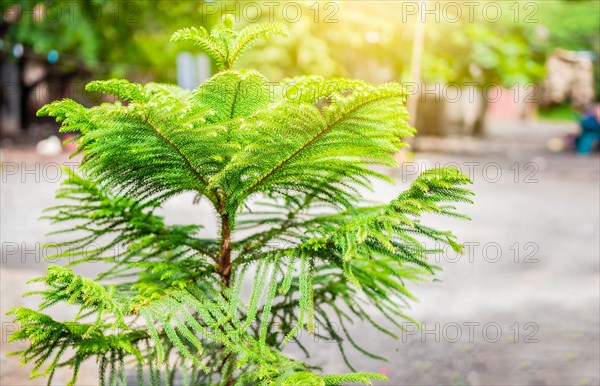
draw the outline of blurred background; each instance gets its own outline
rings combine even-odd
[[[194,49],[169,43],[170,34],[181,27],[214,25],[225,14],[234,14],[241,24],[275,20],[289,27],[290,37],[261,43],[244,57],[241,66],[256,68],[275,83],[285,77],[307,74],[357,77],[374,83],[403,82],[410,94],[409,109],[418,133],[409,152],[399,154],[400,169],[386,171],[397,180],[397,186],[381,186],[368,197],[385,202],[427,168],[454,165],[473,178],[477,204],[460,208],[473,219],[468,223],[444,220],[437,225],[454,230],[467,247],[465,255],[443,254],[432,259],[444,269],[435,281],[413,289],[420,299],[408,313],[424,327],[419,331],[408,325],[398,341],[391,341],[354,324],[363,345],[390,359],[383,363],[350,351],[349,355],[359,370],[386,373],[392,385],[600,385],[600,124],[600,64],[600,4],[599,0],[447,1],[192,1],[60,0],[50,2],[3,0],[0,6],[0,148],[2,171],[0,192],[2,348],[0,385],[46,384],[43,380],[28,380],[29,368],[18,368],[16,358],[4,355],[25,343],[5,341],[17,327],[3,314],[15,304],[36,305],[36,298],[21,299],[25,281],[44,273],[46,265],[40,245],[49,241],[49,223],[37,220],[44,208],[54,204],[54,193],[61,179],[60,165],[75,167],[78,159],[67,158],[72,149],[53,121],[35,116],[36,111],[49,101],[69,97],[89,107],[107,100],[83,90],[89,80],[116,77],[142,82],[159,81],[193,89],[215,71],[208,58]],[[310,361],[330,372],[347,372],[334,343],[310,341],[315,353]],[[191,196],[171,200],[164,212],[172,222],[188,223],[209,213],[209,208],[191,208]],[[80,378],[81,385],[96,384],[94,365]],[[206,232],[213,232],[215,224],[207,224]]]

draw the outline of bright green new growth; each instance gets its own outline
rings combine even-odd
[[[426,241],[460,250],[451,233],[430,228],[418,220],[424,212],[461,217],[450,204],[469,201],[468,179],[454,168],[428,170],[388,205],[361,207],[361,191],[371,188],[372,179],[392,180],[371,168],[375,165],[396,166],[393,156],[403,145],[400,138],[413,135],[404,106],[406,96],[400,84],[374,86],[361,81],[308,76],[288,80],[273,86],[257,71],[231,69],[238,55],[258,38],[286,32],[277,24],[252,25],[237,33],[230,17],[209,34],[203,29],[185,29],[175,33],[172,40],[192,42],[207,52],[223,70],[191,92],[169,85],[151,83],[142,85],[120,80],[91,82],[86,89],[114,95],[123,101],[87,108],[69,99],[50,103],[38,112],[62,122],[62,132],[77,132],[78,153],[82,153],[81,176],[70,172],[57,196],[71,202],[51,209],[48,218],[77,232],[71,241],[54,245],[62,252],[50,257],[70,257],[68,266],[50,266],[46,275],[36,280],[46,284],[39,311],[19,307],[9,311],[22,328],[11,336],[12,340],[29,339],[30,347],[18,353],[23,361],[36,363],[32,376],[47,376],[50,381],[57,367],[72,367],[74,385],[82,362],[91,358],[98,364],[100,384],[125,385],[125,368],[137,368],[138,384],[173,384],[177,376],[188,385],[335,385],[386,378],[377,374],[321,375],[318,368],[290,358],[281,350],[291,341],[306,351],[298,334],[303,329],[337,344],[345,361],[347,344],[372,357],[379,358],[356,344],[345,325],[358,318],[382,333],[396,338],[395,332],[377,322],[380,318],[401,329],[402,305],[411,296],[405,284],[426,278],[433,272],[425,257],[437,249],[425,247]],[[168,225],[155,212],[168,198],[189,191],[210,202],[219,220],[220,234],[215,238],[198,237],[202,225]],[[56,321],[42,311],[55,303],[66,303],[80,310],[71,322]],[[96,262],[97,269],[105,268],[94,281],[77,275],[68,267],[84,262]]]

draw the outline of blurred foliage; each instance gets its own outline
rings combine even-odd
[[[594,0],[568,0],[564,1],[538,1],[544,5],[540,7],[540,22],[536,29],[537,34],[541,36],[539,47],[547,54],[558,48],[580,51],[593,51],[596,57],[596,62],[594,67],[595,75],[595,90],[598,99],[600,96],[600,1]]]
[[[552,121],[563,122],[568,121],[572,121],[578,117],[578,113],[568,104],[561,104],[563,105],[544,107],[540,107],[537,112],[537,118],[540,120]]]
[[[236,14],[240,22],[279,21],[289,26],[291,39],[282,39],[263,44],[251,55],[245,58],[241,65],[258,69],[275,81],[287,76],[317,73],[327,76],[354,76],[378,83],[395,79],[409,81],[409,70],[415,27],[418,21],[414,7],[421,3],[416,1],[275,1],[193,1],[57,0],[44,6],[42,1],[20,0],[6,0],[2,5],[4,38],[9,45],[19,41],[43,56],[51,49],[59,50],[62,59],[79,58],[96,73],[122,77],[139,75],[161,81],[174,81],[176,50],[164,36],[183,26],[202,25],[211,28],[225,12]],[[593,0],[486,1],[476,2],[445,2],[429,0],[427,4],[425,50],[423,61],[423,82],[438,81],[461,84],[472,82],[510,85],[537,80],[544,75],[543,64],[547,55],[557,48],[600,52],[599,31],[600,2]],[[22,9],[16,22],[6,15],[15,17],[15,7]]]
[[[493,3],[494,7],[477,6],[469,13],[469,9],[462,9],[462,16],[457,23],[443,22],[433,25],[428,25],[423,73],[425,81],[443,81],[460,84],[474,82],[479,84],[494,83],[509,87],[517,83],[524,83],[542,78],[544,72],[543,63],[545,58],[533,49],[527,30],[527,24],[522,22],[515,23],[514,11],[509,8],[514,6],[516,2],[486,2]],[[443,14],[449,21],[453,20],[453,14]]]
[[[552,1],[538,1],[539,7],[539,22],[534,27],[541,39],[541,47],[547,51],[550,51],[558,47],[567,50],[577,50],[581,51],[589,50],[600,53],[600,2],[596,0],[568,0],[558,1],[554,0]]]
[[[244,64],[259,67],[272,78],[280,79],[289,76],[317,73],[327,76],[354,76],[369,80],[382,82],[391,80],[397,76],[410,60],[410,49],[398,50],[399,37],[403,47],[411,47],[410,36],[395,35],[399,25],[389,18],[390,14],[385,15],[397,7],[398,2],[378,1],[365,2],[361,1],[342,2],[326,2],[318,7],[310,2],[297,2],[303,16],[298,22],[290,23],[291,6],[285,14],[283,6],[280,12],[274,12],[275,19],[288,25],[292,39],[280,39],[265,44],[246,58]],[[269,18],[269,14],[263,13],[261,20]]]
[[[33,0],[3,0],[1,11],[4,17],[1,22],[6,46],[19,43],[31,48],[36,53],[44,56],[51,50],[58,50],[63,65],[77,63],[85,66],[100,75],[121,77],[140,74],[156,79],[171,80],[175,78],[174,60],[177,50],[169,41],[169,33],[183,26],[197,24],[202,8],[202,2],[184,1],[80,0],[59,0],[50,2]]]

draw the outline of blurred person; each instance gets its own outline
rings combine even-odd
[[[589,154],[591,151],[595,142],[600,140],[600,102],[597,102],[581,117],[579,122],[581,128],[581,132],[575,140],[576,145],[576,149],[579,154]]]

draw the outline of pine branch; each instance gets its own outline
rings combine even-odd
[[[75,204],[63,204],[46,210],[49,214],[44,217],[55,223],[64,223],[70,226],[76,221],[83,224],[73,229],[68,228],[59,232],[64,233],[72,231],[85,232],[84,236],[65,242],[47,244],[45,248],[57,248],[59,252],[48,256],[47,259],[68,258],[70,265],[93,261],[112,263],[105,272],[99,272],[99,278],[111,278],[116,271],[122,274],[124,270],[133,270],[137,265],[152,270],[161,268],[156,264],[177,261],[185,267],[185,260],[193,258],[195,267],[199,268],[199,256],[216,261],[217,254],[215,241],[198,239],[195,234],[202,227],[198,226],[165,226],[163,218],[153,213],[159,204],[153,201],[140,201],[121,196],[114,196],[66,168],[62,171],[69,177],[61,183],[63,187],[56,196],[64,200],[75,201]],[[103,241],[110,235],[114,236],[110,242]]]

